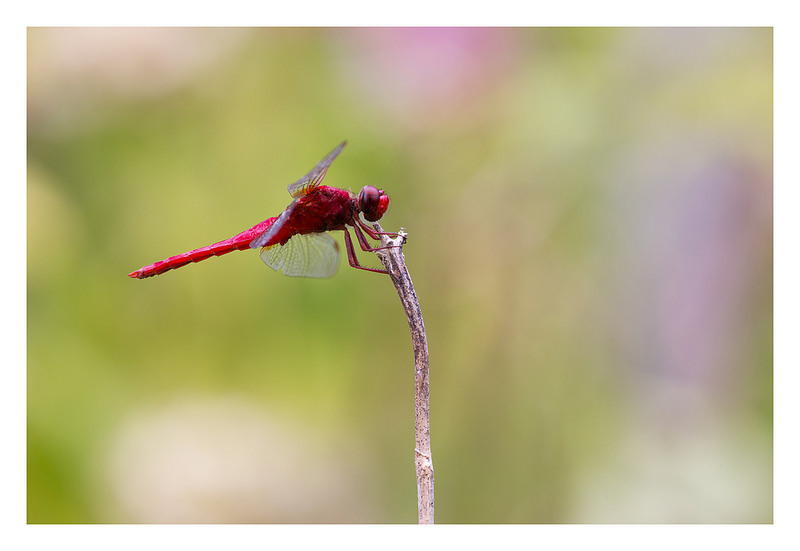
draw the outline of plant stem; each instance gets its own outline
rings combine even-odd
[[[402,247],[406,240],[406,234],[402,229],[394,240],[382,235],[381,246],[388,248],[376,251],[384,266],[388,270],[400,298],[406,314],[411,334],[415,364],[415,458],[418,498],[418,520],[420,524],[434,524],[434,475],[430,443],[429,371],[429,363],[427,342],[423,318],[417,297],[405,263]],[[384,232],[376,222],[375,227],[378,232]]]

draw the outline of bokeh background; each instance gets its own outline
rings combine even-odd
[[[769,523],[772,510],[772,30],[764,28],[484,29],[299,28],[261,29],[31,28],[28,32],[27,344],[28,354],[28,522],[35,523],[261,522],[268,523],[416,523],[413,424],[413,359],[406,321],[389,278],[343,267],[331,280],[293,279],[271,272],[253,252],[233,253],[140,282],[125,275],[142,265],[226,238],[280,212],[290,201],[286,188],[344,138],[350,143],[327,174],[326,183],[356,191],[368,183],[386,189],[393,201],[383,228],[409,231],[405,254],[425,316],[431,359],[431,411],[437,523]]]

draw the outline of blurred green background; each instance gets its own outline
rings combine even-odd
[[[393,201],[382,227],[409,231],[405,254],[425,316],[431,360],[431,411],[437,523],[764,523],[772,520],[772,29],[306,29],[32,28],[28,33],[27,345],[28,349],[28,521],[32,523],[185,522],[416,523],[413,424],[413,357],[404,314],[389,278],[343,266],[332,280],[291,279],[273,272],[252,252],[237,252],[140,282],[125,275],[138,267],[233,235],[286,208],[290,185],[344,138],[350,143],[328,172],[326,184],[357,191],[367,183],[386,189]]]

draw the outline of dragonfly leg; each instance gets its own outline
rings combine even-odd
[[[379,273],[388,274],[389,272],[384,269],[380,269],[365,267],[360,264],[356,255],[356,254],[351,237],[347,228],[344,229],[345,242],[349,263],[351,267],[367,271]],[[359,241],[361,246],[361,239],[365,239],[364,234],[360,234],[358,228],[354,227],[356,231],[356,235],[360,236]],[[379,249],[370,249],[374,251]],[[364,248],[363,244],[361,248]]]
[[[356,237],[362,250],[366,252],[372,252],[396,247],[400,245],[392,245],[380,247],[371,247],[364,234],[365,231],[372,239],[379,240],[381,235],[397,237],[400,234],[388,232],[377,232],[373,229],[359,221],[359,224],[353,226]]]
[[[363,222],[360,218],[356,218],[356,223],[354,227],[357,231],[359,227],[364,230],[372,239],[376,240],[380,240],[380,235],[385,235],[394,238],[398,236],[399,234],[395,232],[379,232],[375,230],[371,227]],[[369,249],[372,250],[377,250],[375,249]],[[367,249],[363,249],[366,251]]]

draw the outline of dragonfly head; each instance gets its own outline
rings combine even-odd
[[[358,204],[360,212],[363,213],[364,217],[367,221],[374,222],[378,220],[384,215],[388,208],[389,204],[389,196],[385,194],[384,190],[379,190],[373,186],[367,185],[362,188],[358,198]]]

